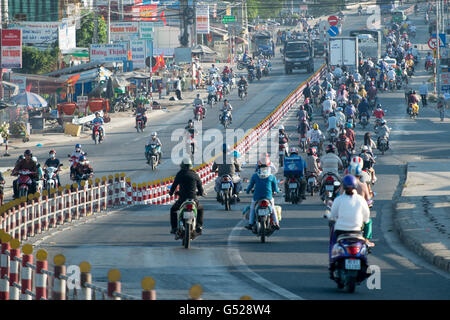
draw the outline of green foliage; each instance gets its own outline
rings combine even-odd
[[[261,19],[276,18],[278,17],[280,12],[283,7],[285,0],[273,0],[269,1],[265,0],[247,0],[248,19],[255,19],[258,15]]]
[[[86,48],[90,47],[88,46],[93,43],[94,27],[94,13],[92,12],[85,16],[81,20],[81,28],[76,31],[77,47]],[[100,14],[97,18],[98,22],[98,37],[99,43],[107,43],[107,25],[105,19]]]
[[[326,15],[333,14],[337,12],[341,9],[343,5],[343,1],[329,0],[321,0],[316,4],[308,5],[308,10],[311,15],[316,16]]]
[[[22,69],[17,69],[17,72],[32,74],[41,74],[51,72],[57,70],[58,64],[58,58],[60,54],[60,51],[58,47],[49,48],[44,51],[42,51],[36,48],[32,47],[23,46],[22,51],[22,56],[23,64]]]

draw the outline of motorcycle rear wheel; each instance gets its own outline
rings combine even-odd
[[[346,280],[345,286],[345,290],[349,293],[353,293],[355,291],[356,283],[356,279],[352,277],[348,277]]]
[[[186,224],[186,226],[184,234],[183,244],[186,249],[188,249],[190,248],[191,232],[191,228],[190,224]]]

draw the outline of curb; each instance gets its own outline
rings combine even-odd
[[[419,224],[410,214],[414,211],[419,212],[422,214],[426,209],[427,196],[420,197],[421,200],[411,203],[411,199],[407,199],[406,197],[400,196],[393,205],[393,225],[402,243],[407,247],[430,263],[442,270],[450,273],[450,255],[445,254],[448,249],[439,248],[439,244],[434,245],[431,243],[424,242],[423,239],[430,239],[430,233],[426,231],[424,227]],[[406,181],[403,185],[402,192],[408,179],[406,174]]]

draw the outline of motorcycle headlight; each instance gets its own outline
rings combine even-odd
[[[345,254],[345,251],[343,247],[338,244],[335,244],[332,249],[331,257],[334,258]]]

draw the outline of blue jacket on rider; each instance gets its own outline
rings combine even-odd
[[[279,191],[276,178],[274,175],[271,175],[267,178],[263,179],[259,177],[258,173],[254,173],[252,177],[249,185],[246,191],[248,193],[255,187],[253,198],[254,201],[258,201],[263,199],[272,200],[272,194]]]
[[[358,106],[358,110],[360,114],[365,113],[367,113],[369,116],[369,105],[366,100],[362,100]]]

